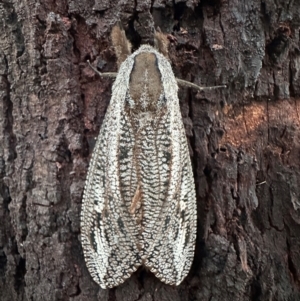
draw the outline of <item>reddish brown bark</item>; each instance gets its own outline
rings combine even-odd
[[[299,2],[257,1],[150,1],[28,1],[0,2],[0,160],[0,300],[141,300],[145,301],[172,300],[233,300],[300,300],[300,118],[300,43],[299,39],[300,19],[300,6]],[[122,285],[112,290],[101,290],[91,278],[86,268],[79,239],[80,232],[79,221],[82,193],[90,155],[110,98],[112,81],[108,79],[100,79],[88,66],[85,60],[89,59],[102,71],[117,71],[116,60],[109,38],[112,25],[120,20],[135,49],[142,43],[152,42],[154,28],[158,27],[173,40],[169,48],[171,63],[177,77],[203,85],[228,84],[228,89],[200,92],[189,89],[181,89],[179,94],[182,113],[188,137],[196,182],[198,207],[198,235],[194,262],[189,275],[179,287],[171,287],[160,282],[148,271],[141,269]]]

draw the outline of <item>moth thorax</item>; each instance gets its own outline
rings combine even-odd
[[[134,106],[133,111],[137,112],[145,112],[150,111],[154,112],[159,108],[158,104],[161,95],[163,91],[160,72],[158,68],[156,55],[148,52],[144,52],[136,56],[132,72],[131,73],[129,87],[129,92],[131,97],[134,102]]]

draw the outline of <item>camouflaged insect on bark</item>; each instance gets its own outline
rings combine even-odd
[[[165,57],[149,45],[143,45],[122,63],[112,90],[112,97],[94,149],[87,177],[83,200],[81,218],[81,239],[87,267],[94,280],[103,288],[114,287],[125,281],[141,265],[145,266],[162,281],[168,284],[179,285],[188,273],[194,256],[196,232],[196,201],[194,183],[188,147],[177,96],[178,86],[169,62]]]

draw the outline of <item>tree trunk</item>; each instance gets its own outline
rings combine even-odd
[[[23,300],[104,300],[177,301],[300,300],[300,100],[300,5],[298,1],[253,0],[245,1],[156,0],[132,1],[87,0],[75,1],[0,1],[0,138],[0,301]],[[120,20],[135,49],[141,44],[152,42],[154,29],[158,27],[172,39],[169,49],[171,63],[176,77],[205,86],[227,84],[228,88],[206,92],[183,88],[179,92],[182,115],[188,137],[196,184],[198,211],[197,241],[194,262],[188,276],[180,286],[174,287],[162,283],[146,269],[140,269],[125,283],[111,290],[103,290],[93,281],[86,268],[80,242],[80,215],[82,194],[90,156],[111,95],[112,80],[99,78],[86,64],[88,58],[102,71],[117,71],[116,60],[109,37],[112,25]]]

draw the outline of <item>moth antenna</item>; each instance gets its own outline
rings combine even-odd
[[[155,32],[154,36],[154,40],[155,48],[168,59],[169,59],[168,52],[169,41],[166,35],[163,34],[160,30],[160,28],[157,29],[159,30]]]
[[[125,31],[122,29],[117,25],[112,28],[111,36],[111,40],[114,47],[117,58],[117,63],[119,68],[121,64],[131,53],[132,46],[125,34]]]
[[[191,82],[176,78],[177,84],[183,87],[195,88],[194,89],[202,91],[203,90],[210,90],[222,88],[226,88],[228,86],[224,85],[214,86],[209,87],[205,87],[199,86]],[[89,60],[87,60],[87,62],[92,70],[98,74],[101,77],[115,78],[117,75],[117,73],[115,72],[110,72],[102,73],[92,66]]]

